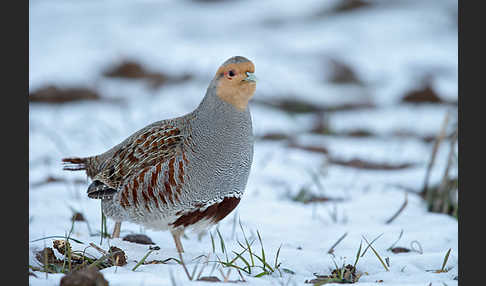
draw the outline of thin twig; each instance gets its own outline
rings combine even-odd
[[[368,249],[369,248],[370,248],[373,243],[385,233],[381,233],[381,234],[374,239],[373,239],[371,243],[368,243],[366,239],[365,240],[368,244],[368,245],[364,250],[361,256],[362,257],[364,256]]]
[[[343,234],[332,246],[328,251],[329,254],[332,254],[334,252],[334,248],[347,236],[348,232],[347,232]]]
[[[91,242],[91,243],[88,244],[104,255],[110,254],[109,253],[98,246]]]
[[[409,193],[405,192],[405,199],[402,205],[396,213],[389,219],[384,223],[389,224],[399,216],[403,211],[407,205],[408,203],[408,194]]]
[[[445,268],[446,265],[451,251],[452,249],[450,248],[447,252],[445,257],[440,271],[443,272],[447,272]]]
[[[403,229],[401,229],[398,239],[387,249],[387,251],[391,251],[401,238],[403,234],[404,230],[403,232]]]
[[[376,250],[375,250],[371,244],[372,244],[373,242],[370,244],[364,236],[362,236],[365,241],[372,250],[381,263],[387,272],[388,271],[389,271],[388,267],[386,265],[383,261],[381,257]]]
[[[436,200],[433,210],[434,211],[439,211],[439,209],[442,205],[442,212],[446,212],[447,210],[447,205],[448,204],[443,201],[448,201],[448,196],[449,194],[445,192],[445,190],[448,184],[448,181],[450,169],[453,161],[454,156],[453,156],[455,149],[455,144],[458,137],[458,129],[456,128],[451,141],[450,144],[450,150],[449,152],[447,164],[445,169],[444,172],[441,183],[437,191],[440,197],[440,199]]]
[[[441,142],[443,141],[446,136],[446,128],[449,120],[450,114],[449,110],[445,116],[439,133],[435,140],[431,155],[431,157],[429,163],[427,167],[426,173],[422,190],[422,196],[425,197],[428,195],[427,192],[430,174],[432,168],[435,162],[436,155]]]

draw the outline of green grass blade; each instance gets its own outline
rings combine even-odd
[[[356,266],[359,260],[361,252],[362,246],[362,241],[360,241],[360,245],[357,253],[355,262],[353,266],[356,270]]]
[[[238,269],[245,272],[245,273],[250,274],[250,272],[249,271],[244,269],[239,266],[238,265],[227,262],[222,261],[218,259],[217,263],[219,263],[225,266],[226,267],[230,267]]]
[[[266,262],[264,248],[261,237],[258,230],[257,231],[257,235],[261,246],[262,258],[264,265],[268,264]]]
[[[274,268],[277,269],[278,269],[279,266],[278,261],[279,254],[282,246],[282,244],[281,244],[278,249],[277,252],[275,260]]]
[[[262,272],[254,276],[255,277],[261,277],[265,275],[269,275],[270,273],[269,272],[265,270],[265,271]]]
[[[262,262],[263,267],[260,267],[264,270],[267,270],[266,267],[272,272],[274,272],[274,270],[264,259],[260,257],[256,254],[254,254],[255,257]]]
[[[132,269],[132,271],[135,271],[140,265],[144,263],[144,262],[147,258],[153,251],[154,250],[149,250],[145,255]]]
[[[215,253],[215,243],[214,238],[211,232],[210,231],[210,235],[212,247],[212,253]]]
[[[386,265],[383,261],[379,254],[378,253],[366,239],[363,235],[363,239],[368,243],[369,248],[371,248],[374,253],[381,263],[387,272],[388,271],[389,271],[388,267]]]
[[[242,253],[238,254],[237,252],[233,251],[234,254],[236,254],[236,256],[230,263],[232,264],[238,259],[242,260],[243,262],[249,270],[251,268],[249,263],[248,262],[242,255],[246,250],[245,249]]]
[[[381,237],[384,233],[381,234],[374,239],[373,239],[371,243],[368,243],[368,245],[363,252],[364,253],[360,256],[362,257],[364,256],[368,249],[377,239]]]
[[[236,257],[231,260],[230,263],[234,263],[239,257],[242,257],[243,253],[245,253],[247,250],[245,247],[242,252],[238,253],[236,251],[232,251],[235,255],[236,253]]]
[[[253,254],[252,252],[250,243],[249,243],[243,228],[241,222],[241,220],[239,220],[239,224],[245,240],[245,242],[247,246],[249,252],[251,264],[252,268],[255,264],[254,263]]]
[[[447,263],[450,253],[452,249],[450,248],[447,252],[442,265],[441,270],[443,272],[445,271],[445,267]]]
[[[402,228],[398,238],[387,250],[387,251],[391,251],[401,238],[403,234],[403,230]]]
[[[225,245],[224,240],[218,228],[216,229],[220,240],[220,244],[222,253],[223,253],[227,252],[225,250]]]

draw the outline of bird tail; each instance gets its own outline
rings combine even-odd
[[[64,158],[62,159],[63,165],[63,170],[74,171],[85,170],[87,169],[88,159],[89,158],[83,158],[73,157],[71,158]]]

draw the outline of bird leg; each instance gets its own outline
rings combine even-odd
[[[113,231],[112,238],[119,238],[120,236],[121,224],[122,223],[117,221],[115,224],[115,226]]]
[[[177,229],[179,230],[171,230],[171,233],[173,237],[177,250],[180,253],[184,252],[182,244],[180,238],[183,233],[183,230],[181,229]]]

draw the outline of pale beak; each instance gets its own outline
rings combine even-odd
[[[247,76],[248,77],[243,80],[248,81],[256,82],[257,80],[256,75],[255,77],[254,73],[246,72]]]

